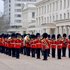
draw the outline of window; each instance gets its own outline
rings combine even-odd
[[[69,20],[69,11],[67,14]]]
[[[15,14],[15,17],[21,17],[21,14]]]
[[[42,15],[43,13],[43,5],[42,7]]]
[[[46,5],[44,9],[45,11],[44,13],[46,14]]]
[[[58,1],[56,1],[56,12],[58,9]]]
[[[49,12],[49,5],[47,5],[47,12]]]
[[[64,12],[64,19],[66,19],[66,14]]]
[[[46,16],[44,19],[44,23],[46,23]]]
[[[10,3],[9,6],[10,7],[11,7]]]
[[[69,7],[70,2],[69,4],[70,0],[66,0],[68,1],[67,3],[68,7],[67,5],[68,9]]]
[[[47,23],[49,23],[49,17],[47,17]]]
[[[20,0],[14,0],[17,1],[22,1]]]
[[[15,12],[21,12],[21,9],[15,9]]]
[[[35,18],[35,12],[32,12],[32,18]]]
[[[58,20],[58,15],[56,15],[56,20]]]
[[[66,7],[66,0],[64,0],[64,10]]]
[[[21,6],[21,4],[19,3],[17,4],[14,5],[16,6]]]
[[[60,0],[60,11],[62,8],[62,0]]]
[[[9,0],[9,4],[11,1],[12,0]]]
[[[51,21],[51,15],[50,17],[50,23]]]
[[[60,14],[60,21],[62,18],[62,14]]]
[[[43,22],[43,16],[42,18],[42,24]]]
[[[21,0],[24,1],[36,2],[36,0]]]
[[[53,12],[55,10],[54,6],[55,6],[53,1]]]
[[[21,20],[15,20],[16,23],[21,23]]]
[[[51,11],[51,3],[50,5],[50,13]]]
[[[53,22],[55,18],[53,15]]]

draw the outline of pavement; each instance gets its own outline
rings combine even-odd
[[[22,55],[21,54],[20,59],[13,58],[4,54],[0,54],[0,70],[70,70],[70,59],[67,57],[65,57],[60,60],[56,59],[58,58],[53,58],[49,57],[47,61],[43,61],[41,57],[41,59],[37,59],[35,58],[29,57]]]

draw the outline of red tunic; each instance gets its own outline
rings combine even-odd
[[[1,38],[1,46],[4,47],[5,45],[5,43],[4,38]]]
[[[0,37],[0,46],[2,46],[2,42],[1,44],[2,39]]]
[[[9,48],[9,44],[8,39],[3,40],[5,41],[4,44],[5,47],[8,48]]]
[[[36,39],[36,47],[41,49],[42,47],[42,45],[41,40]]]
[[[0,46],[2,46],[2,38],[0,38]]]
[[[46,41],[42,40],[42,48],[45,49],[49,49],[49,40],[47,39],[44,40]]]
[[[67,39],[63,40],[62,48],[63,47],[67,47],[68,41],[68,39]]]
[[[36,45],[36,40],[31,40],[30,44],[31,48],[35,48],[33,49],[37,48]]]
[[[50,43],[51,44],[51,48],[57,49],[56,48],[56,41],[55,40],[51,40]]]
[[[58,49],[62,49],[62,47],[63,41],[59,40],[57,40],[56,45],[57,43],[57,47]]]
[[[21,48],[21,40],[17,39],[13,40],[13,38],[10,43],[11,48],[16,48],[17,49]]]
[[[30,48],[30,43],[28,42],[26,42],[25,45],[27,48]]]
[[[68,41],[68,47],[70,50],[70,38]]]
[[[22,41],[20,39],[16,39],[15,43],[15,47],[16,49],[20,49],[21,47]]]

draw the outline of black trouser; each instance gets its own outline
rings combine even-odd
[[[66,47],[63,47],[62,50],[62,57],[66,57]]]
[[[2,46],[2,53],[5,53],[5,48],[6,47]]]
[[[11,48],[8,48],[8,55],[11,56]]]
[[[48,56],[50,56],[50,47],[48,50]]]
[[[6,47],[4,47],[5,51],[4,49],[4,54],[6,54]]]
[[[70,48],[68,48],[68,55],[70,59]]]
[[[43,54],[44,58],[43,60],[47,60],[48,54],[48,49],[45,49],[43,52],[44,56]]]
[[[30,47],[27,47],[27,51],[26,49],[27,53],[27,56],[30,56]]]
[[[40,50],[42,49],[38,48],[36,49],[37,55],[37,59],[40,59]]]
[[[20,52],[22,55],[23,53],[23,49],[25,48],[21,47]]]
[[[5,49],[5,52],[8,56],[9,54],[9,50],[7,46]]]
[[[2,46],[0,46],[0,53],[2,49]]]
[[[12,49],[12,57],[15,57],[16,53],[15,55],[15,50],[17,49],[13,48]]]
[[[20,49],[18,47],[15,51],[15,55],[18,60],[20,57]]]
[[[61,49],[57,49],[57,58],[60,59],[61,59]]]
[[[32,48],[32,57],[35,57],[35,48]]]
[[[24,55],[26,55],[26,46],[24,46]]]
[[[52,48],[52,58],[55,58],[55,48]]]

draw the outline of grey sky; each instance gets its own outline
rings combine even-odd
[[[3,7],[4,7],[3,3],[4,5],[3,0],[0,0],[0,12],[3,12],[4,11]]]

